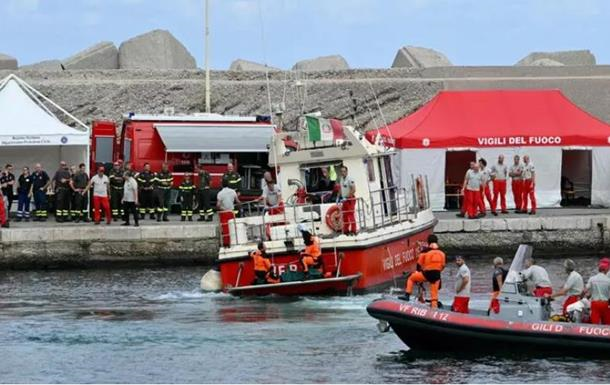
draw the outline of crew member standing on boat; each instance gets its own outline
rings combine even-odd
[[[521,164],[519,155],[514,155],[514,163],[510,166],[509,171],[509,175],[511,178],[511,186],[513,194],[515,206],[515,212],[520,214],[522,206],[522,199],[523,181],[522,177],[523,169],[523,165]]]
[[[356,190],[355,182],[348,174],[348,168],[345,166],[341,166],[341,173],[342,176],[340,184],[341,188],[342,206],[341,206],[343,226],[343,233],[349,235],[355,235],[357,231],[355,216],[356,202],[355,196]]]
[[[575,271],[575,265],[574,261],[570,259],[566,259],[563,265],[568,276],[564,285],[559,291],[550,295],[550,298],[554,298],[562,296],[566,296],[563,305],[563,314],[567,316],[567,307],[571,304],[579,301],[584,289],[584,282],[582,277],[579,273]]]
[[[253,260],[255,279],[253,283],[254,285],[259,284],[264,284],[268,283],[269,278],[271,269],[271,264],[270,260],[266,256],[266,248],[263,241],[259,242],[258,241],[257,250],[251,251],[250,256]]]
[[[301,258],[300,260],[307,279],[310,267],[316,268],[320,268],[322,271],[321,265],[322,261],[321,258],[321,254],[320,241],[318,237],[314,236],[309,232],[303,229],[302,234],[305,246],[305,250],[301,254]]]
[[[438,243],[438,239],[436,235],[432,234],[427,238],[428,248],[420,253],[417,264],[418,270],[409,275],[406,284],[405,296],[402,298],[408,301],[412,293],[414,284],[417,283],[429,282],[431,298],[431,308],[438,308],[438,294],[440,283],[441,273],[445,266],[446,262],[446,258],[445,253],[440,250]]]
[[[239,195],[241,191],[241,181],[242,181],[241,177],[238,173],[234,171],[234,167],[232,163],[227,163],[227,170],[225,174],[224,174],[222,178],[223,184],[226,180],[228,187],[234,190]]]
[[[483,157],[479,161],[480,172],[482,175],[481,198],[479,203],[480,207],[479,209],[481,213],[486,214],[485,200],[487,200],[491,211],[493,215],[497,215],[497,214],[493,205],[491,192],[490,185],[492,183],[491,176],[491,171],[487,167],[487,162]]]
[[[530,257],[525,261],[526,269],[520,272],[521,277],[526,280],[530,280],[534,287],[533,294],[536,297],[543,297],[546,295],[552,295],[552,285],[547,271],[542,267],[536,264],[534,259]]]
[[[474,219],[485,214],[480,212],[477,216],[477,211],[480,207],[482,182],[483,182],[482,174],[479,170],[479,165],[473,161],[470,164],[470,169],[466,172],[462,188],[462,194],[464,197],[463,205],[460,213],[455,215],[459,217],[464,217],[467,213],[469,219]]]
[[[591,324],[599,324],[610,325],[610,310],[608,306],[608,302],[610,297],[610,279],[607,275],[610,268],[610,260],[607,258],[602,258],[599,263],[598,268],[599,273],[589,278],[589,279],[586,285],[586,295],[591,298]]]
[[[217,193],[217,206],[220,224],[221,224],[222,246],[230,246],[230,238],[228,222],[232,219],[235,219],[235,203],[239,204],[240,202],[236,192],[232,189],[228,187],[228,182],[223,179],[223,189]]]
[[[490,175],[492,179],[493,189],[493,195],[491,209],[492,207],[492,213],[497,216],[496,211],[499,196],[500,200],[501,214],[508,214],[506,203],[506,183],[508,175],[508,171],[507,167],[504,163],[504,155],[498,155],[498,160],[496,164],[491,167]]]
[[[504,267],[503,259],[501,257],[497,257],[493,259],[494,269],[492,279],[492,287],[493,291],[489,309],[487,310],[490,312],[492,311],[497,314],[500,310],[500,304],[497,298],[500,295],[501,289],[507,276],[508,272]]]
[[[455,261],[458,268],[456,276],[455,290],[456,292],[452,306],[452,311],[467,314],[469,313],[469,301],[471,286],[471,274],[469,269],[465,263],[463,256],[457,256]]]
[[[523,157],[524,162],[523,171],[523,183],[522,200],[522,204],[521,213],[527,213],[528,211],[528,197],[531,201],[531,210],[529,213],[531,215],[535,215],[537,207],[536,205],[535,190],[535,169],[533,163],[531,163],[528,154]]]

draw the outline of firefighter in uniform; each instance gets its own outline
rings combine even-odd
[[[154,210],[155,212],[153,197],[154,199],[154,184],[155,174],[151,172],[149,163],[145,163],[143,171],[137,175],[137,179],[139,191],[140,197],[139,195],[140,209],[139,208],[140,215],[140,219],[144,219],[147,212],[150,214],[150,219],[155,219]]]
[[[531,203],[531,210],[529,213],[531,215],[535,215],[537,207],[536,205],[535,188],[535,169],[533,163],[531,163],[528,155],[523,156],[523,162],[524,160],[522,179],[523,177],[522,194],[521,202],[522,206],[521,209],[521,213],[528,213],[528,197]]]
[[[222,180],[227,182],[227,186],[235,191],[239,195],[241,188],[241,177],[238,173],[234,171],[234,167],[232,163],[228,163],[227,166],[227,172],[223,175]]]
[[[55,195],[55,216],[57,222],[69,221],[70,211],[71,190],[69,185],[71,178],[70,171],[65,161],[60,161],[60,167],[55,174],[52,182]]]
[[[195,187],[192,182],[190,173],[186,172],[183,181],[179,187],[179,199],[181,202],[181,221],[186,221],[188,217],[188,221],[192,221],[193,209],[193,198]]]
[[[79,170],[72,176],[70,183],[71,190],[73,191],[72,198],[72,217],[77,224],[81,219],[85,222],[89,222],[88,215],[87,195],[82,194],[89,182],[89,177],[86,172],[86,166],[82,162],[79,166]]]
[[[155,175],[154,186],[155,199],[157,206],[157,221],[169,221],[168,216],[170,204],[171,190],[173,183],[173,176],[168,167],[168,163],[162,163],[162,170]]]
[[[211,178],[210,173],[203,169],[200,169],[198,174],[199,176],[198,192],[199,212],[200,217],[197,221],[212,221],[213,215],[213,210],[210,203],[210,184]]]
[[[35,209],[34,216],[34,221],[46,221],[48,216],[48,201],[46,191],[51,182],[49,176],[42,168],[41,164],[37,163],[35,166],[35,171],[32,175],[33,184],[32,187],[34,198]]]
[[[514,155],[514,163],[510,166],[508,175],[511,177],[511,186],[513,194],[515,206],[515,212],[520,214],[522,206],[522,200],[523,180],[522,176],[523,172],[523,165],[521,164],[519,155]]]
[[[117,221],[118,219],[123,217],[122,202],[124,181],[123,176],[123,172],[121,169],[119,162],[114,162],[113,167],[110,171],[108,176],[110,180],[110,203],[113,221]]]

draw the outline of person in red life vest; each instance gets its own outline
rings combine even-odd
[[[438,295],[441,279],[441,273],[445,266],[446,262],[446,258],[445,253],[440,250],[438,243],[438,239],[436,235],[432,234],[428,236],[428,247],[421,252],[418,258],[417,267],[417,271],[410,274],[406,283],[405,295],[399,298],[409,301],[412,293],[414,284],[427,282],[429,283],[431,299],[431,308],[438,308]]]
[[[500,304],[497,298],[500,294],[500,293],[508,272],[504,267],[504,263],[502,257],[497,257],[493,259],[494,269],[492,279],[492,286],[493,290],[490,305],[488,311],[489,313],[493,312],[497,314],[500,310]]]
[[[322,261],[321,254],[320,241],[317,236],[313,236],[310,232],[306,230],[302,230],[302,234],[305,246],[305,248],[301,255],[300,261],[303,267],[303,270],[307,278],[309,274],[309,267],[320,269],[322,273]]]
[[[534,259],[530,257],[525,262],[526,269],[519,273],[523,280],[529,280],[534,287],[532,294],[536,297],[543,297],[546,295],[552,295],[552,285],[547,271],[542,267],[536,264]]]
[[[579,273],[575,271],[575,265],[574,261],[570,259],[566,259],[563,265],[568,276],[562,288],[548,297],[553,298],[562,296],[566,296],[562,307],[564,315],[567,315],[567,307],[571,304],[579,301],[584,290],[584,282],[582,277]]]
[[[463,256],[457,256],[455,261],[458,268],[456,276],[455,290],[456,294],[451,308],[455,312],[467,314],[469,313],[469,300],[471,288],[471,276],[470,271],[465,262]]]
[[[523,179],[522,180],[523,166],[521,163],[519,155],[514,155],[514,163],[510,166],[509,171],[509,175],[511,178],[511,185],[515,206],[515,213],[521,213],[522,201]]]
[[[356,200],[355,195],[356,191],[355,182],[348,174],[348,170],[346,166],[341,166],[341,174],[340,187],[342,202],[341,208],[343,225],[343,233],[349,235],[354,235],[357,233],[356,218],[355,220]]]
[[[493,196],[491,206],[492,215],[497,215],[496,209],[499,197],[500,199],[501,214],[508,214],[506,202],[506,190],[507,186],[506,183],[508,176],[508,169],[504,162],[504,155],[500,154],[497,163],[491,167],[490,174],[492,180],[493,190]]]
[[[485,200],[487,200],[491,211],[493,215],[497,215],[497,214],[493,205],[492,196],[490,186],[492,182],[491,173],[490,169],[487,166],[487,161],[482,157],[479,161],[479,168],[482,175],[481,195],[479,211],[484,214],[486,213]]]
[[[270,260],[266,256],[266,249],[265,245],[262,241],[257,244],[257,250],[251,251],[250,256],[253,261],[255,279],[253,283],[254,285],[259,284],[264,284],[268,283],[268,279],[270,275],[271,269],[271,264]]]
[[[0,226],[3,228],[8,228],[9,226],[7,211],[5,208],[5,199],[2,191],[0,189]]]
[[[523,169],[523,179],[522,202],[521,213],[527,213],[528,211],[528,197],[531,202],[531,211],[528,213],[531,215],[535,215],[537,207],[536,208],[535,187],[535,169],[533,163],[531,163],[528,154],[523,157],[524,164]]]
[[[607,274],[610,268],[610,260],[607,258],[602,258],[599,263],[598,268],[598,274],[590,277],[586,285],[586,290],[585,295],[591,299],[591,314],[590,318],[592,324],[597,324],[610,325],[610,311],[608,307],[608,302],[610,298],[610,279]]]
[[[483,213],[476,214],[481,205],[481,190],[483,182],[482,174],[479,170],[479,165],[474,161],[470,163],[470,169],[466,172],[462,188],[462,194],[464,197],[464,202],[460,213],[455,215],[459,217],[463,217],[468,213],[468,218],[472,219],[486,215]]]

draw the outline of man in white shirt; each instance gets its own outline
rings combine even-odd
[[[509,171],[509,175],[511,178],[511,186],[513,194],[515,206],[515,212],[520,214],[522,205],[523,181],[522,177],[523,169],[523,165],[521,164],[519,155],[514,155],[514,163],[510,166]]]
[[[283,213],[284,209],[280,190],[274,180],[268,180],[266,185],[263,189],[262,195],[260,199],[264,201],[265,209],[268,211],[269,215],[274,215]]]
[[[137,182],[133,176],[131,172],[127,171],[123,174],[124,181],[123,190],[123,196],[121,202],[123,206],[123,213],[125,222],[121,225],[126,226],[130,225],[129,215],[132,214],[134,219],[134,226],[137,227],[139,226],[139,214],[137,210],[138,203],[138,186]]]
[[[343,233],[349,235],[354,235],[357,233],[357,229],[355,216],[356,204],[355,191],[356,193],[355,181],[348,174],[348,170],[346,166],[341,166],[341,177],[340,184],[342,203],[341,207],[343,224]]]
[[[490,186],[491,182],[491,172],[487,166],[487,161],[483,158],[479,158],[479,165],[480,171],[482,175],[481,198],[480,203],[480,213],[486,213],[485,202],[486,198],[492,213],[495,217],[497,214],[493,205],[491,191]]]
[[[228,221],[236,218],[237,210],[235,210],[235,204],[241,203],[235,190],[228,187],[229,185],[228,180],[223,180],[222,183],[223,189],[217,193],[217,208],[221,225],[222,241],[223,246],[230,246],[230,238]]]
[[[104,167],[99,167],[96,175],[91,178],[87,186],[81,194],[86,194],[93,186],[94,223],[99,226],[101,214],[100,211],[100,205],[103,209],[106,217],[106,223],[110,226],[112,219],[112,215],[109,202],[109,185],[110,187],[109,178],[104,173]]]
[[[534,258],[529,258],[525,261],[526,269],[519,273],[524,280],[530,280],[534,288],[533,292],[532,294],[536,297],[543,297],[552,295],[552,285],[547,271],[542,267],[536,264]]]
[[[462,193],[464,200],[461,211],[462,212],[456,215],[459,217],[464,217],[467,212],[468,218],[472,219],[486,215],[480,212],[477,216],[477,210],[481,205],[480,201],[481,199],[481,189],[483,181],[482,174],[479,170],[479,164],[473,161],[474,162],[470,162],[470,169],[466,172],[462,188]]]
[[[597,324],[610,325],[610,310],[608,307],[608,301],[610,298],[610,279],[607,275],[610,268],[610,261],[606,258],[602,258],[599,263],[598,268],[598,273],[589,279],[586,285],[586,294],[591,300],[591,323],[597,325]]]
[[[508,176],[508,169],[504,162],[504,155],[498,155],[498,160],[496,164],[491,167],[490,175],[492,179],[493,188],[492,209],[492,213],[495,213],[498,201],[498,197],[500,197],[500,205],[502,214],[508,214],[506,203],[506,190],[507,186],[506,183]]]
[[[566,296],[563,305],[563,314],[567,316],[567,307],[571,304],[580,300],[580,297],[584,290],[584,282],[582,277],[579,273],[575,271],[575,265],[574,261],[570,259],[566,259],[564,262],[564,267],[568,276],[565,283],[561,289],[555,293],[554,293],[549,297],[554,298],[562,296]]]
[[[463,256],[457,256],[455,261],[458,268],[456,276],[455,289],[456,294],[452,306],[452,311],[467,314],[469,313],[469,300],[471,288],[471,276],[470,271],[465,262]]]
[[[523,157],[524,164],[523,169],[523,183],[522,202],[521,213],[527,213],[528,211],[528,197],[531,201],[531,211],[528,213],[531,215],[535,215],[537,207],[536,208],[535,187],[535,169],[533,163],[531,163],[528,154]]]

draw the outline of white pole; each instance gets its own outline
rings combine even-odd
[[[210,98],[210,80],[209,57],[209,0],[205,0],[205,60],[204,58],[205,63],[205,113],[211,113]]]

